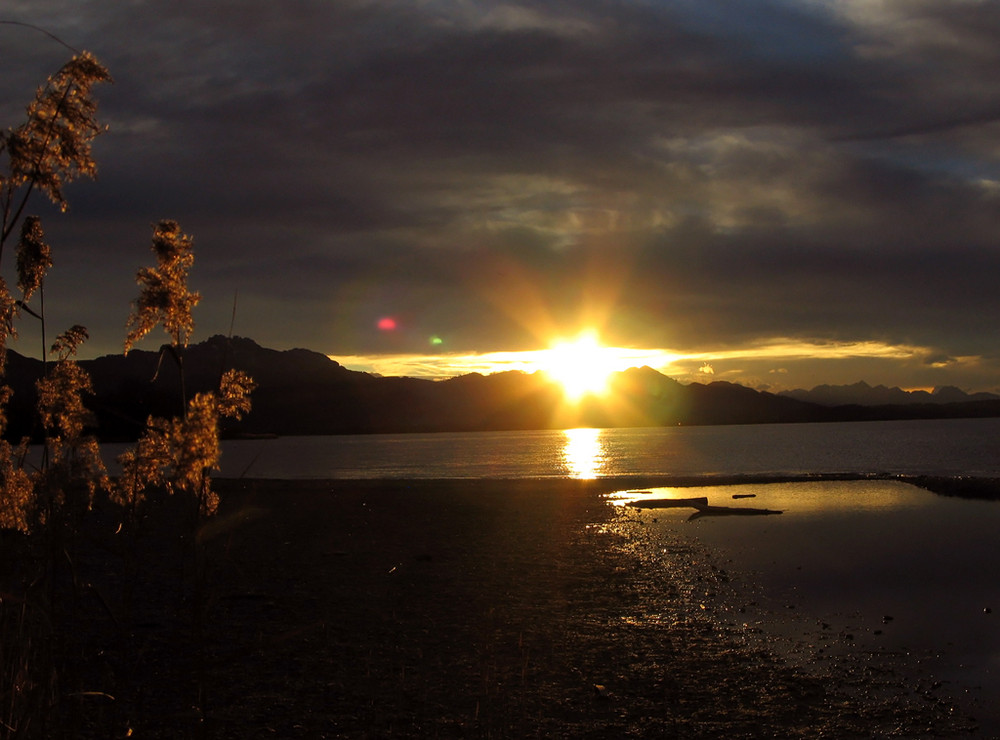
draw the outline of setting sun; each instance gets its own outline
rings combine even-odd
[[[567,397],[571,400],[577,400],[588,394],[602,394],[606,389],[609,377],[615,371],[620,369],[620,364],[613,348],[602,346],[593,333],[584,333],[572,340],[558,342],[545,352],[541,364],[542,371],[561,385]]]

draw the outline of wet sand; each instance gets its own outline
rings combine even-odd
[[[914,656],[845,641],[822,662],[802,662],[794,641],[775,638],[761,627],[766,605],[749,601],[743,576],[719,551],[607,501],[604,495],[637,482],[605,481],[219,481],[223,510],[203,534],[207,557],[205,620],[191,618],[193,598],[176,531],[167,527],[148,533],[141,552],[142,576],[127,645],[108,636],[92,675],[122,690],[106,713],[140,737],[305,738],[434,737],[910,738],[966,736],[978,723],[933,685],[933,677]]]
[[[221,485],[226,506],[213,531],[204,673],[208,727],[214,737],[839,737],[945,737],[967,733],[976,723],[936,690],[924,666],[909,656],[847,645],[820,666],[806,664],[743,615],[753,609],[716,552],[608,504],[601,494],[622,487],[615,481],[252,482]],[[161,681],[176,670],[175,691],[146,695],[144,709],[158,720],[145,733],[172,736],[190,730],[191,661],[178,652],[184,620],[174,640],[151,633],[148,653]]]

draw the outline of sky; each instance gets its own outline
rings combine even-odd
[[[652,366],[683,382],[725,380],[769,390],[858,382],[914,388],[954,385],[967,390],[1000,391],[1000,3],[971,0],[523,0],[517,3],[464,0],[5,0],[0,19],[38,25],[72,47],[91,51],[109,68],[115,83],[98,88],[99,119],[110,127],[93,145],[99,176],[68,185],[65,215],[35,199],[55,261],[44,292],[50,334],[77,322],[91,331],[83,356],[121,352],[138,268],[151,263],[152,226],[172,218],[194,239],[196,259],[189,283],[201,293],[195,340],[232,332],[274,349],[301,347],[325,353],[352,369],[427,377],[532,366],[533,352],[589,329],[634,364]],[[0,25],[0,126],[16,126],[36,87],[72,53],[48,36],[25,26]],[[38,355],[37,329],[23,323],[16,350]],[[140,346],[155,348],[167,337],[157,333]],[[0,271],[12,283],[12,259]]]

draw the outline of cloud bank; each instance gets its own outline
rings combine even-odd
[[[147,262],[152,222],[171,217],[196,239],[197,262],[191,281],[206,298],[196,314],[201,336],[228,332],[235,300],[235,331],[276,349],[302,345],[336,356],[467,354],[537,349],[583,325],[596,325],[609,345],[666,349],[713,368],[712,378],[782,386],[860,380],[915,387],[950,383],[978,389],[997,388],[1000,252],[1000,5],[969,0],[762,0],[756,3],[627,1],[305,0],[289,5],[250,0],[136,0],[126,3],[15,0],[2,11],[6,19],[35,23],[103,60],[116,82],[98,93],[109,131],[95,146],[100,179],[68,188],[69,215],[43,214],[56,262],[45,299],[54,324],[86,323],[92,331],[91,353],[119,351],[136,268]],[[5,63],[0,110],[5,125],[15,125],[36,84],[64,61],[67,51],[37,32],[0,26]],[[786,340],[805,346],[911,347],[906,357],[856,355],[780,358],[750,351]],[[395,320],[395,331],[379,330],[383,318]]]

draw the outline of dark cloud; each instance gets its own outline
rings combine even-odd
[[[611,2],[303,1],[291,5],[249,0],[148,0],[125,3],[15,0],[3,11],[9,19],[39,24],[74,46],[89,48],[110,67],[116,84],[99,91],[102,115],[112,128],[96,145],[100,180],[69,187],[70,215],[46,214],[57,263],[49,294],[81,295],[80,280],[102,297],[87,307],[95,352],[117,349],[137,266],[146,262],[152,222],[173,217],[195,236],[198,261],[192,279],[205,296],[199,327],[227,330],[234,294],[239,293],[238,329],[271,346],[303,345],[337,354],[421,350],[429,334],[447,334],[461,350],[530,348],[544,332],[596,319],[620,343],[684,349],[732,346],[773,337],[906,343],[943,357],[992,356],[991,333],[1000,315],[991,278],[997,274],[1000,11],[990,2],[886,2]],[[12,126],[37,83],[65,59],[66,49],[31,29],[0,26],[6,64],[0,111]],[[381,313],[399,314],[410,329],[388,340],[370,328]],[[51,298],[60,319],[86,301]]]

